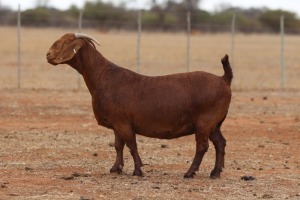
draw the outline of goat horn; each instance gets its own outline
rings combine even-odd
[[[85,38],[89,40],[91,40],[98,44],[100,46],[99,42],[97,40],[90,36],[86,34],[79,33],[75,33],[75,37],[78,38]]]

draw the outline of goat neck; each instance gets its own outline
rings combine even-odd
[[[105,82],[105,81],[109,80],[110,74],[110,73],[115,66],[109,61],[102,56],[96,49],[95,47],[91,45],[88,41],[85,40],[85,44],[83,46],[74,58],[68,62],[69,65],[75,69],[82,75],[89,90],[92,95],[96,90],[102,89],[101,88]]]

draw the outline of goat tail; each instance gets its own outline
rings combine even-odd
[[[222,77],[229,86],[230,86],[233,78],[233,74],[232,69],[229,62],[229,56],[226,54],[221,60],[221,62],[223,66],[224,71],[224,75]]]

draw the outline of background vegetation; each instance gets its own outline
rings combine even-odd
[[[244,9],[236,7],[232,7],[225,5],[220,5],[218,11],[212,12],[205,11],[198,7],[199,0],[184,0],[177,2],[173,0],[169,0],[162,4],[157,3],[156,0],[151,0],[151,6],[149,10],[142,10],[142,19],[143,29],[150,30],[162,30],[167,31],[182,30],[186,30],[186,19],[187,11],[191,12],[192,30],[196,31],[217,32],[229,31],[233,13],[236,13],[236,30],[243,32],[279,32],[279,19],[283,14],[285,18],[285,28],[287,33],[300,33],[300,21],[295,13],[283,10],[271,10],[267,8],[256,8]],[[136,29],[138,10],[128,9],[125,4],[116,5],[99,1],[86,2],[83,9],[83,27],[93,27],[101,29]],[[22,26],[47,27],[72,27],[77,26],[80,9],[73,4],[69,9],[62,11],[47,6],[47,3],[40,3],[44,1],[38,1],[36,8],[25,10],[22,14]],[[0,25],[16,25],[17,12],[1,6],[0,11]]]

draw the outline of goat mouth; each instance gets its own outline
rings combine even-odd
[[[47,62],[53,65],[57,65],[58,64],[54,62],[54,58],[47,58]]]
[[[53,65],[57,65],[57,64],[54,60],[57,58],[52,55],[48,53],[46,56],[47,60],[47,62]]]

